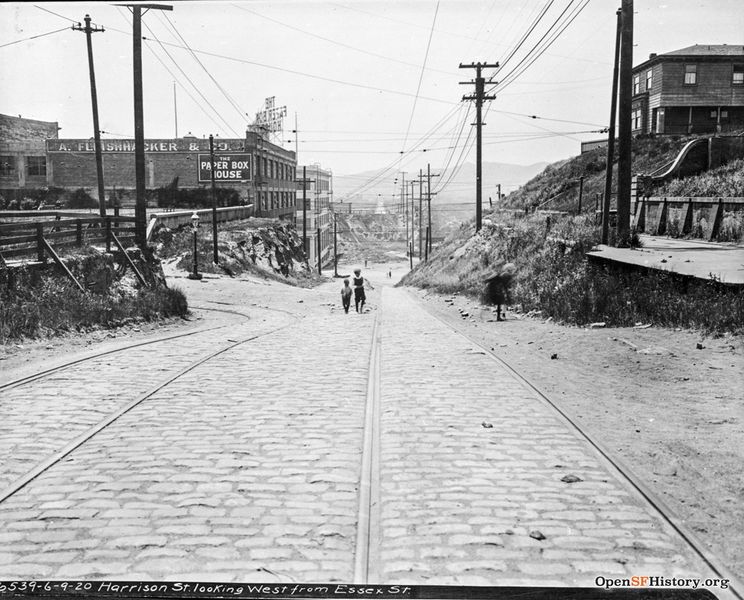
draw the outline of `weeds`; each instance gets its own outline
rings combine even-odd
[[[640,322],[658,325],[699,329],[709,334],[744,333],[744,295],[716,282],[699,282],[683,280],[670,274],[651,271],[647,273],[614,271],[589,265],[584,254],[599,242],[600,229],[583,216],[554,220],[548,235],[544,218],[515,219],[505,216],[499,224],[486,227],[477,235],[468,238],[468,230],[463,229],[446,241],[441,249],[429,262],[418,267],[404,278],[402,283],[445,293],[459,292],[477,298],[482,294],[485,279],[505,263],[514,263],[516,270],[511,292],[512,301],[524,311],[539,310],[545,315],[566,323],[582,325],[604,320],[609,326],[628,326]]]
[[[0,344],[24,338],[46,337],[65,332],[79,331],[97,327],[110,328],[132,319],[148,321],[174,316],[185,316],[188,312],[186,297],[179,289],[161,287],[140,289],[127,294],[121,291],[103,294],[83,293],[69,281],[53,274],[16,269],[11,279],[8,271],[0,271]]]

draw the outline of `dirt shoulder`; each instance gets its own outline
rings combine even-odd
[[[564,326],[535,317],[525,318],[510,312],[505,322],[496,322],[491,309],[461,296],[440,295],[408,288],[431,311],[469,335],[514,367],[605,447],[623,461],[733,573],[744,573],[744,377],[744,340],[737,338],[704,338],[695,332],[655,328],[584,328]]]

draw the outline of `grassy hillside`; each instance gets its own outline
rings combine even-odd
[[[690,196],[709,197],[713,196],[732,197],[744,197],[744,159],[737,159],[723,166],[698,175],[681,179],[676,179],[666,183],[657,189],[655,195],[660,196]]]
[[[744,333],[744,296],[713,284],[684,284],[663,273],[621,273],[588,264],[584,253],[599,242],[599,230],[588,216],[554,217],[549,229],[544,216],[536,215],[524,218],[504,213],[492,215],[478,234],[472,236],[472,227],[465,225],[437,249],[429,262],[418,266],[402,280],[402,284],[425,288],[444,293],[460,292],[478,298],[484,290],[484,280],[507,263],[513,263],[516,273],[511,288],[511,303],[524,312],[538,310],[545,316],[570,324],[584,325],[594,322],[604,322],[609,326],[631,326],[639,322],[665,326],[687,327],[711,333]]]
[[[572,158],[550,165],[542,172],[517,190],[508,195],[505,200],[505,206],[511,208],[538,207],[556,210],[576,210],[578,206],[579,186],[579,178],[584,175],[583,200],[583,211],[593,209],[596,195],[604,192],[606,164],[606,148],[600,148]],[[686,143],[697,136],[685,137],[643,138],[633,140],[632,170],[633,174],[652,171],[674,158]],[[617,164],[615,162],[613,178],[617,182]]]

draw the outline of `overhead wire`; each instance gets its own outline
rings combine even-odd
[[[0,45],[0,48],[2,48],[28,41],[44,37],[71,29],[69,27],[65,27],[59,29],[44,33],[17,40],[7,43]]]

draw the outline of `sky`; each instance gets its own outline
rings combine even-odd
[[[270,96],[287,109],[283,132],[275,138],[290,150],[299,149],[299,164],[317,163],[339,175],[381,170],[391,180],[399,170],[454,168],[474,158],[474,105],[461,97],[473,92],[474,69],[458,69],[459,63],[500,63],[500,67],[483,70],[495,99],[484,106],[483,159],[523,165],[560,160],[579,153],[580,141],[600,138],[609,118],[610,90],[618,0],[364,0],[329,2],[318,0],[172,2],[173,11],[149,10],[143,18],[145,138],[169,138],[182,135],[240,137]],[[1,3],[0,8],[0,113],[59,122],[61,138],[91,138],[93,131],[85,34],[69,28],[87,14],[106,31],[92,34],[101,128],[104,138],[133,138],[132,27],[129,9],[102,2]],[[741,0],[635,0],[634,65],[646,60],[651,52],[662,53],[696,44],[744,44],[744,6]]]

